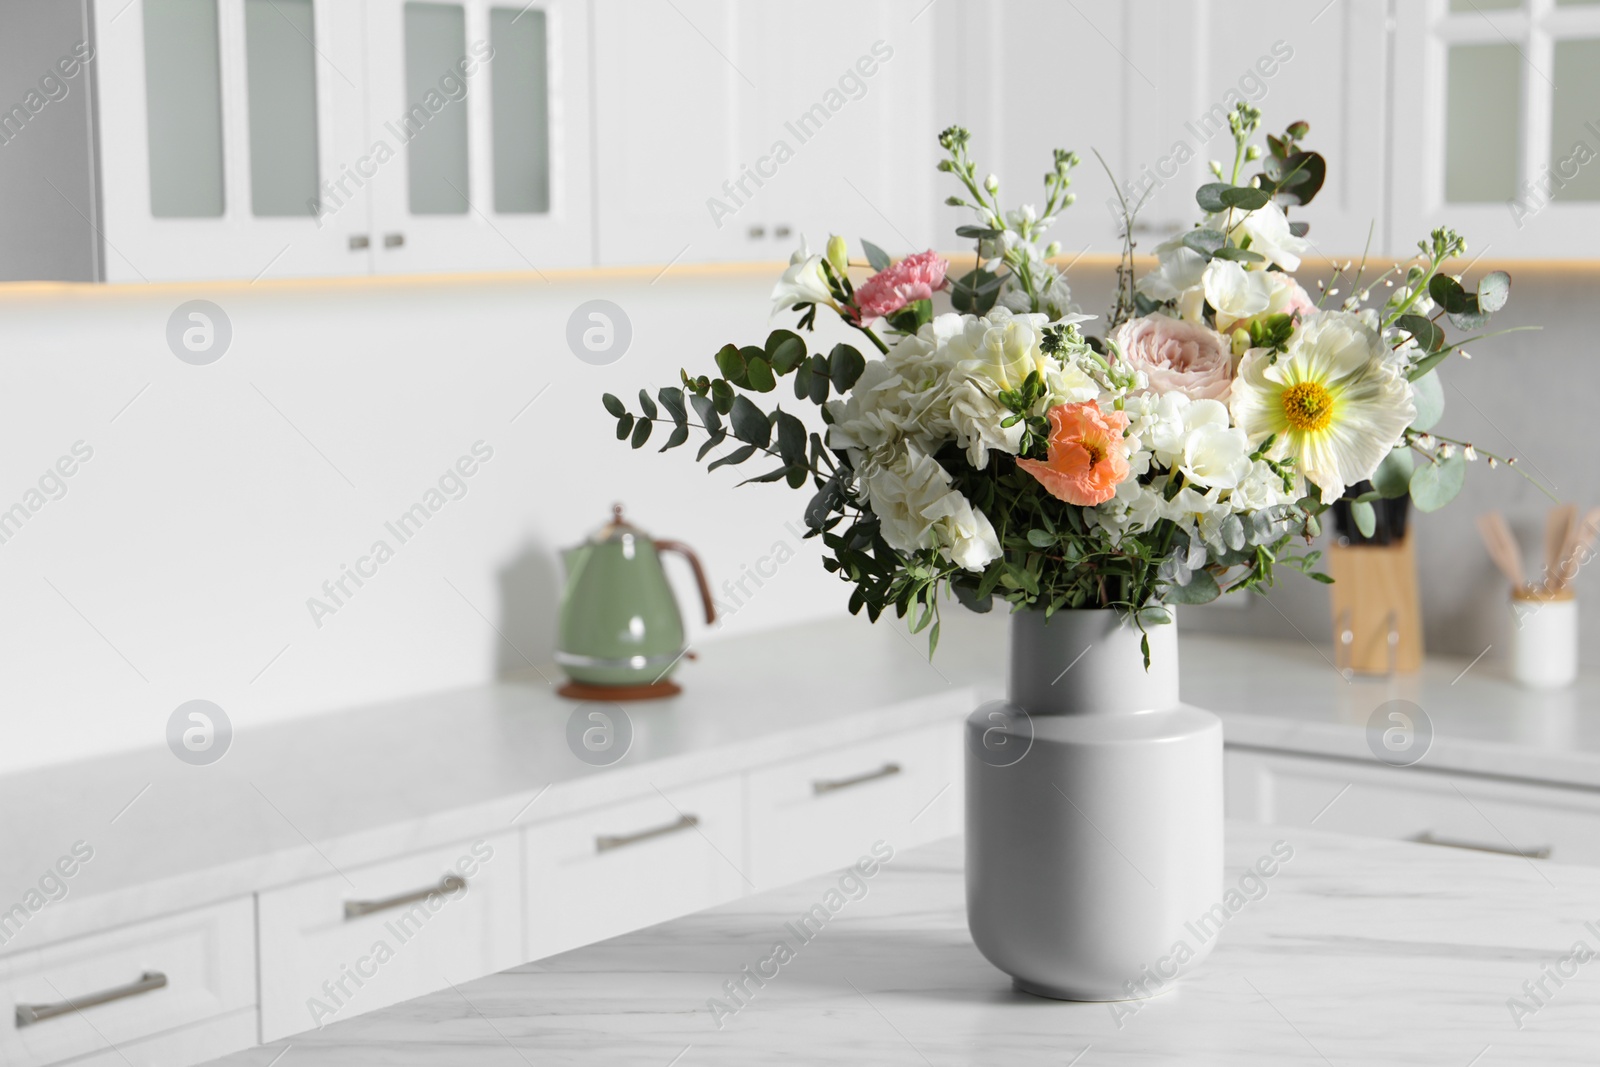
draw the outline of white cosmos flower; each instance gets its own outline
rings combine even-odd
[[[972,507],[964,495],[951,487],[951,476],[931,457],[913,445],[896,455],[888,464],[870,464],[862,479],[873,510],[878,517],[883,540],[899,552],[909,553],[935,548],[963,569],[976,572],[1001,554],[998,538],[987,517]]]
[[[790,266],[786,270],[772,292],[773,315],[800,304],[815,304],[831,307],[835,304],[822,268],[822,256],[810,254],[808,246],[802,237],[801,247],[791,256]]]
[[[1370,477],[1416,415],[1410,384],[1395,369],[1381,337],[1356,315],[1341,311],[1324,311],[1308,317],[1292,338],[1287,351],[1273,360],[1270,352],[1254,349],[1245,355],[1235,380],[1231,402],[1233,418],[1254,443],[1276,434],[1270,454],[1275,461],[1293,457],[1297,471],[1319,486],[1323,503],[1331,504],[1341,496],[1347,486]]]

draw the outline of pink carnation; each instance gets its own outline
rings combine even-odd
[[[931,250],[909,256],[881,271],[865,281],[855,290],[856,304],[860,321],[868,322],[893,314],[915,301],[931,299],[933,292],[944,288],[948,263]]]

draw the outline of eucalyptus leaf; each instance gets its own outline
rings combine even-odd
[[[635,449],[641,448],[649,439],[653,426],[653,421],[648,418],[639,418],[635,424],[631,437],[631,447]]]
[[[870,265],[874,271],[881,271],[888,268],[891,264],[891,257],[883,250],[869,241],[862,239],[861,244]]]
[[[716,353],[715,361],[722,376],[732,382],[737,382],[743,379],[745,371],[745,362],[739,348],[731,344],[726,344]]]
[[[1436,274],[1429,280],[1428,295],[1448,313],[1460,313],[1476,309],[1469,306],[1469,301],[1476,305],[1476,297],[1469,297],[1461,285],[1456,279],[1444,274]]]
[[[1202,604],[1211,602],[1221,596],[1221,589],[1216,579],[1209,571],[1201,569],[1192,572],[1186,585],[1168,585],[1162,597],[1168,604]]]
[[[1410,493],[1413,504],[1422,512],[1436,511],[1448,504],[1460,491],[1464,483],[1466,463],[1462,455],[1458,453],[1450,458],[1421,464],[1413,473],[1410,483]]]
[[[1219,193],[1218,197],[1226,207],[1239,209],[1248,212],[1264,207],[1271,199],[1271,195],[1267,190],[1246,186],[1232,186]]]
[[[735,437],[749,444],[764,448],[771,442],[771,424],[766,414],[746,397],[741,395],[735,398],[730,413],[730,420]]]
[[[1382,461],[1371,478],[1375,490],[1385,499],[1393,499],[1405,496],[1410,491],[1410,482],[1414,468],[1414,457],[1409,448],[1393,449]]]
[[[1478,283],[1477,292],[1479,309],[1483,312],[1492,314],[1501,310],[1509,300],[1511,285],[1511,276],[1504,271],[1493,271],[1483,277]]]
[[[602,398],[605,409],[614,417],[620,419],[626,415],[627,411],[623,402],[617,397],[609,393],[605,393]]]
[[[705,396],[693,395],[689,400],[699,417],[704,428],[709,434],[715,434],[721,431],[721,418],[711,398]]]
[[[639,402],[644,415],[650,419],[654,419],[658,417],[659,413],[656,405],[645,389],[641,388],[639,392]]]
[[[1435,324],[1425,317],[1417,314],[1407,314],[1399,318],[1395,325],[1410,334],[1425,353],[1437,352],[1444,342],[1444,332]]]
[[[865,368],[865,361],[860,352],[852,346],[841,343],[834,346],[828,357],[829,376],[835,391],[839,393],[847,392],[856,382]]]
[[[793,331],[779,329],[770,333],[765,344],[765,350],[767,361],[775,373],[781,376],[795,369],[806,356],[806,347],[803,339]]]
[[[805,426],[798,418],[785,412],[780,411],[775,414],[779,453],[784,463],[791,466],[805,464],[807,439]]]
[[[1223,192],[1234,187],[1226,183],[1215,182],[1202,185],[1197,190],[1195,196],[1198,205],[1208,214],[1217,214],[1226,210],[1227,204],[1220,198]]]
[[[681,445],[687,442],[689,435],[689,428],[685,425],[677,425],[669,436],[666,442],[659,451],[663,452]]]
[[[728,452],[707,466],[708,473],[726,465],[735,465],[743,463],[756,453],[757,449],[755,445],[746,445]]]
[[[1443,414],[1445,406],[1445,398],[1442,383],[1436,372],[1431,371],[1412,382],[1414,400],[1416,408],[1416,415],[1410,427],[1418,431],[1427,431],[1437,424]]]
[[[1358,500],[1350,503],[1350,512],[1357,528],[1364,537],[1372,537],[1376,530],[1376,512],[1372,503],[1362,500]]]
[[[1215,258],[1219,259],[1250,263],[1265,262],[1266,257],[1253,251],[1232,246],[1225,246],[1218,249],[1213,253]]]
[[[1047,531],[1039,528],[1032,528],[1027,533],[1027,542],[1035,548],[1048,548],[1056,542],[1056,537]]]
[[[1209,229],[1199,229],[1190,231],[1184,235],[1182,242],[1184,246],[1205,256],[1213,255],[1226,244],[1226,238],[1221,232]]]
[[[750,389],[759,392],[770,392],[776,388],[776,379],[770,366],[764,357],[760,356],[749,357],[746,363],[746,380]]]
[[[627,440],[634,427],[635,419],[631,413],[626,413],[618,419],[616,434],[618,441]]]
[[[661,405],[665,408],[676,424],[681,425],[685,423],[687,415],[683,390],[676,387],[664,387],[659,389],[657,395]]]

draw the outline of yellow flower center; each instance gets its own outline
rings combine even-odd
[[[1321,383],[1306,381],[1289,386],[1282,394],[1283,413],[1292,429],[1301,432],[1320,432],[1326,430],[1331,423],[1333,414],[1333,397]]]
[[[1089,455],[1091,468],[1105,460],[1108,450],[1103,442],[1086,436],[1080,443]]]

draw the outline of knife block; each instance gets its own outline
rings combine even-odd
[[[1328,550],[1329,571],[1335,582],[1330,586],[1336,664],[1341,671],[1360,674],[1383,675],[1416,672],[1423,663],[1423,639],[1413,543],[1407,537],[1386,545],[1333,543]]]

